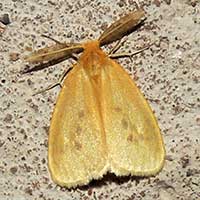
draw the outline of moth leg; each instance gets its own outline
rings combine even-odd
[[[142,48],[137,51],[130,53],[125,53],[127,52],[123,53],[119,53],[109,54],[108,56],[111,58],[116,58],[127,57],[131,58],[132,56],[142,52],[145,50],[151,48],[149,47],[153,45],[152,44],[147,46],[143,48]]]
[[[46,88],[39,91],[33,94],[32,96],[36,96],[35,95],[43,93],[49,90],[54,88],[54,87],[58,86],[62,87],[62,83],[65,77],[73,67],[68,68],[70,69],[65,70],[57,82],[51,85]]]
[[[112,48],[108,54],[108,55],[112,55],[113,54],[117,51],[118,51],[121,46],[124,46],[122,45],[126,42],[127,38],[128,37],[125,37],[119,40],[118,41],[114,47]]]

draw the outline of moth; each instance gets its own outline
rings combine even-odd
[[[99,47],[121,39],[125,35],[131,32],[141,22],[144,17],[144,11],[140,9],[126,15],[108,27],[98,39],[79,44],[65,43],[56,42],[55,45],[38,50],[25,59],[31,63],[56,63],[68,58],[75,54],[82,53],[77,62],[64,78],[64,82],[56,103],[50,125],[48,145],[48,164],[51,176],[53,180],[56,184],[70,188],[88,184],[91,180],[102,178],[108,171],[118,176],[124,176],[128,175],[137,176],[151,176],[157,174],[162,168],[164,164],[165,152],[165,148],[158,124],[154,115],[149,105],[136,85],[124,69]]]

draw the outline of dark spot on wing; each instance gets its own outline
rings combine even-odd
[[[84,116],[84,111],[82,109],[80,112],[79,110],[78,116],[79,118],[83,118]]]
[[[128,137],[127,138],[128,143],[129,142],[133,142],[133,135],[131,134],[130,133]]]
[[[122,126],[124,129],[128,129],[128,124],[127,120],[123,118],[121,121]]]
[[[115,107],[114,110],[117,112],[121,112],[123,110],[119,107]]]
[[[82,130],[83,129],[79,126],[81,125],[77,125],[76,130],[76,134],[79,135],[81,134]]]
[[[75,140],[74,143],[74,145],[77,150],[81,150],[82,146],[80,142],[77,140]]]

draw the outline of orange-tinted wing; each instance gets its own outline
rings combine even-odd
[[[63,87],[59,95],[54,111],[50,126],[48,155],[50,172],[54,182],[62,186],[73,187],[86,184],[92,179],[97,179],[101,177],[107,168],[106,164],[107,158],[105,143],[105,134],[102,128],[102,121],[100,117],[99,110],[91,83],[82,66],[76,65],[68,75],[64,82]]]
[[[146,100],[133,81],[121,66],[111,59],[109,63],[105,68],[104,74],[102,77],[102,112],[105,128],[109,162],[110,162],[111,171],[118,175],[128,175],[128,174],[140,176],[144,176],[153,175],[159,172],[163,166],[165,154],[165,151],[163,142],[157,122]]]

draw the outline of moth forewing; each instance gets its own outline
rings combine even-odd
[[[115,22],[104,31],[99,38],[100,46],[102,46],[113,42],[120,39],[124,36],[129,33],[139,24],[145,19],[144,15],[144,11],[141,9],[138,10],[130,13],[121,18]]]
[[[36,63],[49,62],[53,60],[62,60],[62,58],[64,58],[66,59],[72,56],[73,53],[79,53],[83,51],[83,47],[79,44],[69,43],[57,43],[57,44],[47,47],[40,49],[25,57],[25,60],[30,63],[34,64]]]

